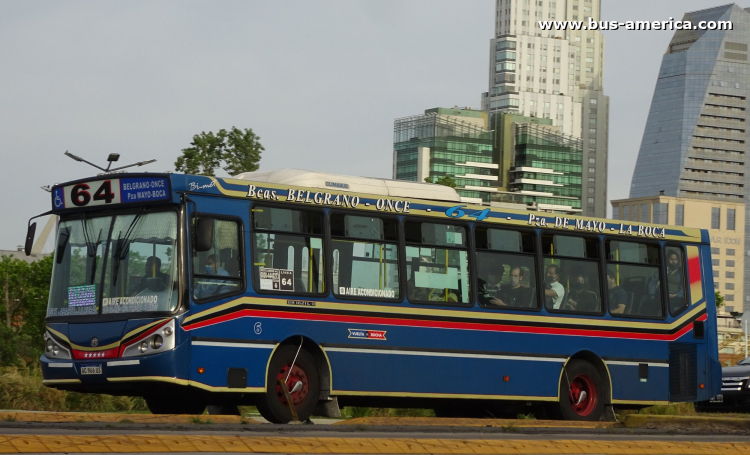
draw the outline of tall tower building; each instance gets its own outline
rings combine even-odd
[[[727,208],[727,203],[747,203],[750,189],[746,156],[748,150],[747,113],[750,90],[750,67],[748,63],[748,47],[750,43],[750,12],[736,5],[731,4],[684,14],[682,21],[690,21],[695,26],[704,21],[732,21],[733,30],[679,30],[675,32],[663,58],[631,184],[630,199],[660,195],[712,201],[711,221],[712,227],[734,231],[736,227],[743,226],[729,248],[733,255],[736,247],[746,251],[736,256],[744,257],[743,283],[750,283],[750,232],[750,211],[744,210],[744,223],[735,223],[735,209]],[[712,239],[712,246],[724,255],[724,238]],[[750,293],[744,292],[743,307],[750,310]],[[734,276],[734,270],[715,268],[714,272],[721,270]],[[734,288],[736,294],[743,295],[743,289]],[[723,265],[721,256],[715,259]]]
[[[603,58],[604,38],[600,31],[584,30],[542,30],[538,21],[583,21],[588,24],[589,17],[599,21],[601,0],[496,0],[496,17],[495,36],[491,41],[490,54],[489,91],[482,95],[482,108],[489,112],[512,112],[531,117],[549,118],[563,133],[581,138],[583,146],[582,214],[604,217],[606,212],[609,98],[603,94]]]

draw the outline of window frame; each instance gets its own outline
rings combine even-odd
[[[632,266],[644,266],[655,268],[659,270],[660,283],[666,283],[666,272],[665,251],[661,242],[641,238],[633,239],[611,236],[606,236],[603,241],[604,249],[602,252],[604,259],[604,278],[606,282],[607,266],[611,263],[607,258],[606,249],[608,241],[615,241],[648,245],[657,247],[660,263],[655,265],[626,261],[612,261],[613,266],[620,264]],[[619,318],[626,318],[663,321],[667,318],[668,310],[668,290],[664,290],[668,286],[660,286],[661,290],[661,316],[657,317],[627,314],[611,313],[609,310],[609,296],[607,291],[607,304],[606,311],[609,316]]]
[[[606,291],[603,281],[606,280],[606,269],[603,269],[605,260],[603,244],[599,235],[591,234],[582,234],[553,230],[540,231],[538,241],[538,254],[540,258],[540,263],[541,271],[539,277],[546,277],[546,268],[543,261],[547,258],[556,258],[588,262],[598,261],[597,271],[599,275],[599,296],[601,307],[600,312],[586,312],[571,310],[547,308],[543,298],[540,307],[551,314],[602,316],[606,314],[608,310],[604,306],[606,301],[603,297],[602,290]],[[585,258],[558,255],[552,256],[544,254],[542,242],[542,235],[560,235],[595,240],[598,245],[598,258]],[[543,294],[544,290],[543,279],[537,284],[540,289],[538,292],[538,300]],[[570,292],[566,287],[566,295]],[[604,275],[601,274],[604,270]]]
[[[667,306],[668,312],[671,317],[676,318],[688,311],[692,305],[692,297],[690,293],[690,289],[687,264],[687,257],[686,248],[687,244],[683,244],[671,242],[665,242],[662,249],[663,253],[663,267],[662,265],[663,272],[667,286],[665,286],[666,298],[665,302]],[[683,270],[682,279],[684,297],[686,304],[680,312],[673,314],[669,305],[668,286],[668,281],[666,281],[667,259],[666,248],[678,248],[682,254],[682,261],[681,265]],[[703,274],[701,274],[701,287],[703,283]],[[695,245],[700,249],[700,245]]]
[[[330,234],[327,222],[327,217],[325,211],[320,209],[302,206],[283,204],[264,202],[254,202],[250,205],[249,212],[249,218],[250,228],[249,233],[252,246],[251,256],[253,262],[252,267],[252,285],[255,292],[259,294],[270,295],[275,295],[280,297],[287,296],[291,296],[305,298],[324,298],[330,295],[330,281],[328,280],[329,268],[324,261],[327,259],[328,254],[326,250],[330,247]],[[321,214],[322,230],[320,237],[322,240],[322,253],[324,260],[323,287],[324,291],[321,293],[303,293],[295,292],[270,291],[260,289],[259,274],[256,281],[254,258],[255,250],[254,241],[256,233],[262,233],[277,234],[291,236],[299,236],[307,238],[318,237],[313,234],[295,232],[268,230],[263,229],[258,230],[254,227],[253,210],[257,207],[266,207],[316,213]]]
[[[405,259],[401,246],[405,244],[405,239],[402,221],[399,216],[386,214],[355,211],[350,211],[338,209],[333,209],[328,211],[324,220],[325,223],[324,228],[325,239],[327,244],[326,253],[329,264],[326,268],[326,278],[330,284],[330,295],[334,298],[341,301],[350,300],[369,302],[400,304],[406,300],[406,287],[404,277],[406,272]],[[403,294],[398,297],[392,298],[377,298],[362,296],[339,296],[334,292],[333,281],[333,255],[334,247],[333,243],[334,239],[348,239],[345,237],[334,237],[331,232],[331,226],[330,217],[333,215],[350,215],[354,216],[378,218],[382,220],[390,219],[396,222],[397,232],[397,239],[395,243],[390,241],[384,241],[376,242],[372,239],[354,238],[356,237],[347,238],[355,241],[396,245],[398,255],[397,266],[399,276],[398,280],[399,286],[399,291],[403,291]]]
[[[478,222],[472,224],[471,228],[472,258],[474,265],[473,269],[472,284],[475,296],[475,305],[483,310],[502,311],[518,311],[539,313],[542,309],[540,303],[540,282],[539,275],[536,276],[534,285],[535,295],[534,307],[530,308],[514,307],[485,306],[479,302],[478,285],[478,253],[506,254],[532,258],[533,260],[535,273],[538,274],[540,245],[539,231],[535,229],[519,229],[512,225],[488,223],[482,223]],[[476,241],[476,228],[487,229],[493,229],[511,231],[522,233],[532,234],[534,251],[530,253],[522,252],[512,252],[478,248]]]
[[[191,214],[188,223],[190,230],[190,235],[188,236],[190,261],[188,271],[189,283],[187,288],[190,300],[199,305],[224,298],[240,295],[246,292],[248,283],[246,271],[244,224],[242,218],[237,216],[220,214],[216,214],[208,212],[200,212],[196,211]],[[192,219],[197,219],[202,216],[222,221],[231,221],[238,222],[238,246],[240,269],[240,278],[228,277],[232,281],[240,281],[241,285],[236,291],[229,293],[221,294],[207,298],[195,299],[193,291],[193,279],[195,276],[213,279],[217,279],[215,275],[205,275],[201,274],[195,275],[193,272],[193,262],[194,258],[192,253],[194,248],[193,239],[194,230],[192,226]]]
[[[472,254],[474,250],[473,235],[473,230],[470,223],[419,216],[402,216],[400,226],[400,249],[401,247],[400,255],[402,255],[404,288],[405,292],[404,297],[410,304],[424,306],[469,308],[474,307],[476,300],[476,290],[474,286],[475,275]],[[467,251],[467,265],[469,281],[469,298],[468,303],[454,302],[415,301],[410,299],[406,283],[408,281],[407,272],[407,268],[408,264],[406,252],[406,246],[426,245],[428,248],[462,251]],[[466,231],[466,247],[461,247],[444,245],[424,244],[415,244],[407,242],[405,236],[405,226],[406,222],[414,222],[444,225],[451,225],[463,227]]]

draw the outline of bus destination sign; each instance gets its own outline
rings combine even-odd
[[[168,179],[164,177],[135,177],[131,178],[117,178],[79,183],[56,188],[52,192],[52,204],[54,210],[58,210],[122,204],[152,202],[168,200],[170,196]]]

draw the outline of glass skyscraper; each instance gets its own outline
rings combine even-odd
[[[675,32],[663,58],[631,185],[630,199],[660,195],[715,201],[715,213],[720,227],[734,219],[727,214],[722,214],[721,203],[745,203],[750,195],[748,188],[746,155],[748,151],[747,119],[748,97],[750,93],[750,68],[748,64],[748,47],[750,43],[750,12],[736,5],[732,4],[688,13],[681,19],[697,25],[703,21],[731,21],[733,30],[680,30]],[[744,283],[750,282],[750,269],[747,264],[750,257],[750,232],[746,229],[741,239],[744,245],[735,245],[745,251]],[[750,293],[744,293],[743,307],[750,308]],[[736,289],[741,296],[744,289]],[[750,226],[746,218],[744,225]]]

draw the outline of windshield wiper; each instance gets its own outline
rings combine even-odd
[[[113,274],[112,281],[113,287],[116,283],[121,262],[128,254],[130,246],[133,240],[130,237],[137,223],[140,219],[143,213],[144,209],[141,209],[136,215],[126,231],[124,240],[122,240],[122,231],[118,231],[117,245],[113,257],[115,258],[115,262],[113,266]]]
[[[87,256],[92,258],[91,262],[92,266],[90,271],[91,273],[91,284],[93,284],[95,277],[97,262],[96,251],[100,242],[103,229],[100,229],[95,242],[91,241],[88,233],[85,212],[82,217],[82,231],[86,245],[87,249]]]

